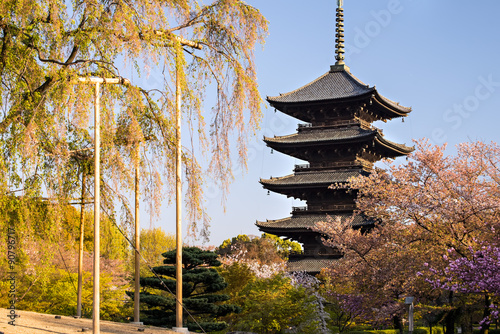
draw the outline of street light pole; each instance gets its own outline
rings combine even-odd
[[[113,84],[129,84],[128,80],[121,78],[112,78],[78,77],[78,83],[88,83],[95,84],[94,93],[94,248],[93,271],[93,334],[100,334],[100,282],[99,278],[100,270],[100,83]]]
[[[85,164],[82,170],[82,182],[81,201],[80,224],[80,230],[79,251],[78,274],[77,306],[77,312],[76,316],[81,318],[82,314],[82,296],[83,274],[83,262],[84,240],[84,216],[85,194],[85,189],[86,171]]]
[[[100,333],[100,324],[99,320],[100,314],[100,252],[100,82],[95,82],[94,99],[94,179],[94,245],[93,288],[93,334]]]
[[[183,327],[183,306],[182,302],[183,298],[182,284],[183,286],[182,269],[182,216],[182,173],[181,156],[182,152],[181,147],[181,86],[179,54],[177,55],[176,64],[176,84],[175,107],[176,129],[176,136],[175,140],[176,144],[175,158],[176,176],[176,301],[176,325],[173,329],[175,332],[188,333],[188,329]]]
[[[182,269],[182,221],[181,217],[182,211],[182,169],[181,130],[182,119],[181,114],[181,102],[182,91],[180,66],[182,66],[180,59],[179,51],[177,49],[175,67],[176,65],[176,80],[175,103],[176,133],[175,141],[176,145],[175,158],[176,166],[176,326],[172,330],[176,332],[185,333],[189,333],[188,329],[183,327],[183,305],[182,303],[183,297],[182,284],[183,286]],[[200,44],[196,42],[190,41],[176,35],[172,35],[173,39],[180,44],[198,49],[202,48]],[[154,32],[160,35],[161,32]]]
[[[140,256],[139,252],[140,248],[140,234],[139,211],[139,192],[140,160],[139,160],[135,169],[135,266],[134,307],[134,323],[143,325],[140,321]],[[135,143],[137,144],[137,159],[139,159],[140,153],[140,148],[139,143]]]

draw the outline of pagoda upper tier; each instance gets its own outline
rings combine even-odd
[[[372,163],[378,160],[382,157],[393,158],[411,153],[414,148],[401,144],[395,143],[384,138],[381,130],[372,127],[367,129],[361,126],[354,126],[344,127],[299,127],[298,132],[294,134],[285,136],[264,137],[264,140],[268,146],[280,152],[302,160],[309,161],[320,159],[322,161],[334,159],[339,159],[338,156],[348,157],[353,155],[359,157],[363,155]],[[367,157],[369,153],[372,158]]]
[[[386,121],[398,117],[405,117],[411,112],[411,108],[405,107],[380,95],[374,87],[369,87],[351,74],[346,66],[332,66],[330,71],[308,84],[291,92],[273,97],[267,97],[267,101],[275,108],[286,114],[303,121],[315,124],[329,124],[344,119],[358,118],[371,123],[378,120]]]

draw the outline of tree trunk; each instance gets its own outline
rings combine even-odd
[[[456,310],[452,310],[450,311],[449,311],[445,318],[445,323],[446,329],[445,334],[455,334],[455,318]]]
[[[445,334],[455,334],[455,323],[456,311],[457,310],[453,309],[449,311],[445,317]],[[454,292],[450,291],[448,297],[448,302],[451,307],[453,304],[453,293]]]
[[[490,304],[490,299],[488,294],[486,294],[485,297],[485,301],[483,315],[483,319],[489,319],[491,313]],[[489,330],[489,321],[487,324],[483,324],[480,329],[480,334],[488,334]]]
[[[466,309],[465,312],[465,316],[463,317],[463,321],[461,325],[463,334],[473,334],[473,323],[472,314],[471,316],[472,311]]]
[[[473,325],[469,318],[467,321],[461,324],[462,332],[464,334],[472,334],[473,332]]]
[[[400,334],[403,334],[404,329],[403,326],[401,317],[396,315],[396,316],[393,317],[394,328],[398,330]]]

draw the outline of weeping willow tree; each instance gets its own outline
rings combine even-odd
[[[174,190],[175,123],[173,119],[175,100],[175,75],[180,72],[183,104],[182,116],[190,131],[190,145],[183,148],[184,179],[187,184],[186,206],[191,235],[208,238],[209,219],[203,207],[203,181],[207,176],[217,180],[224,194],[232,177],[232,157],[237,155],[239,164],[246,165],[246,140],[258,127],[261,115],[253,51],[258,43],[263,44],[268,23],[258,10],[240,0],[217,0],[209,4],[194,0],[7,0],[0,3],[0,102],[2,110],[0,117],[0,189],[2,197],[16,195],[25,198],[42,198],[51,203],[53,212],[80,197],[82,172],[86,174],[88,193],[91,198],[93,148],[92,107],[93,91],[89,86],[75,84],[77,77],[121,77],[130,80],[130,85],[103,85],[101,96],[101,181],[103,207],[113,213],[120,208],[125,222],[130,222],[131,218],[127,197],[133,190],[135,166],[141,165],[141,191],[158,211],[164,198],[169,198]],[[215,96],[213,105],[204,104],[206,93]],[[152,72],[155,79],[152,86],[148,80]]]

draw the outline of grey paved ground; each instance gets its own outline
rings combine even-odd
[[[21,316],[15,320],[16,326],[9,325],[10,318],[8,318],[9,310],[0,308],[0,331],[4,334],[66,334],[81,333],[84,328],[86,329],[85,333],[92,333],[92,319],[75,319],[71,317],[62,316],[61,319],[55,319],[55,315],[43,314],[25,311],[16,310],[16,314]],[[135,334],[139,333],[152,334],[173,334],[176,332],[157,327],[143,326],[105,321],[100,321],[100,332],[103,334]],[[144,332],[139,332],[138,328],[145,328]]]

